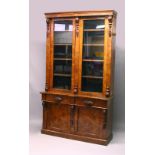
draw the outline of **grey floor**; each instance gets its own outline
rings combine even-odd
[[[41,121],[37,120],[32,120],[34,121],[30,121],[30,135],[29,133],[30,139],[30,155],[124,155],[125,153],[124,134],[124,132],[123,128],[119,128],[114,132],[113,133],[113,138],[109,145],[108,146],[104,146],[95,144],[88,143],[74,140],[71,140],[63,138],[52,136],[47,135],[43,134],[40,133],[41,125]]]

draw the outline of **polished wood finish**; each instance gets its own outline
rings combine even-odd
[[[109,143],[112,138],[112,110],[114,69],[115,45],[115,38],[116,32],[115,28],[116,24],[116,12],[112,10],[105,10],[103,11],[89,11],[75,12],[45,13],[47,24],[46,54],[46,74],[45,91],[41,92],[42,98],[43,112],[43,116],[42,133],[57,136],[89,142],[106,145]],[[54,44],[54,21],[72,21],[72,44],[68,43],[58,43]],[[82,75],[82,62],[87,63],[103,63],[103,74],[99,76],[100,75]],[[100,92],[82,91],[82,78],[93,80],[102,80],[102,91]],[[103,47],[103,59],[83,58],[83,48],[85,46],[101,48]],[[62,46],[67,45],[72,45],[72,57],[63,57],[54,57],[54,45]],[[84,43],[83,40],[84,36],[84,32],[89,33],[98,33],[103,32],[104,39],[101,44],[95,43]],[[65,61],[71,62],[72,66],[71,73],[54,73],[54,61],[60,62]],[[71,89],[54,88],[54,76],[63,78],[71,78]],[[91,29],[84,28],[84,21],[88,20],[104,20],[105,27],[103,29],[99,29],[89,28]],[[65,29],[64,32],[67,33],[70,31]]]
[[[98,16],[96,17],[102,16],[100,17],[111,16],[116,16],[117,12],[116,14],[116,11],[112,10],[103,10],[101,11],[85,11],[69,12],[61,12],[45,13],[45,14],[47,18],[55,18],[59,17],[57,18],[72,17],[83,17],[87,16],[91,17],[95,17]]]

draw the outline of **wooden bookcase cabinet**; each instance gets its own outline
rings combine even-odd
[[[116,12],[112,10],[106,10],[104,11],[96,11],[74,12],[45,13],[47,24],[46,56],[46,78],[45,91],[41,92],[43,109],[43,123],[41,133],[47,134],[85,141],[104,145],[108,144],[112,137],[112,102],[113,94],[114,60],[115,51],[114,47],[115,35]]]

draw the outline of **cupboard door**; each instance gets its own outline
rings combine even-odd
[[[52,68],[53,66],[52,81],[52,86],[54,89],[67,90],[71,90],[72,88],[73,67],[73,65],[72,64],[74,60],[74,33],[73,29],[74,25],[74,21],[72,20],[55,20],[53,24],[54,24],[53,43],[53,60],[52,58],[53,63]]]
[[[47,125],[46,125],[48,130],[52,130],[64,132],[68,132],[70,129],[70,118],[69,120],[70,112],[70,107],[69,105],[61,104],[48,104],[48,107],[46,108],[47,112]]]
[[[106,125],[106,116],[103,109],[95,108],[84,106],[78,106],[77,109],[76,113],[77,123],[76,130],[77,134],[90,137],[94,137],[103,138],[104,136]]]
[[[85,20],[82,20],[81,23],[81,29],[80,36],[81,34],[80,49],[80,57],[81,63],[80,61],[79,80],[79,91],[83,93],[102,93],[103,91],[103,84],[104,64],[104,32],[105,28],[104,19],[89,19]]]

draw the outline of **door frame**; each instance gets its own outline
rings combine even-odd
[[[109,22],[108,17],[97,17],[99,18],[91,17],[87,18],[80,18],[79,23],[79,41],[79,46],[80,46],[79,50],[79,54],[78,77],[78,94],[81,95],[91,96],[100,97],[106,97],[106,88],[108,84],[111,84],[108,81],[110,74],[109,75],[110,70],[109,69],[109,65],[111,62],[111,60],[109,60],[111,57],[111,44],[109,44]],[[95,92],[87,92],[81,91],[82,78],[82,60],[83,44],[83,31],[84,21],[87,20],[99,20],[97,19],[101,19],[105,20],[105,24],[104,37],[104,52],[103,69],[103,82],[102,91],[101,93]]]

